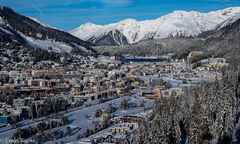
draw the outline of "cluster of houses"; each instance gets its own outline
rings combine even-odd
[[[172,59],[169,61],[153,62],[132,62],[122,65],[118,71],[120,77],[127,77],[127,81],[122,84],[128,87],[131,91],[130,96],[138,96],[143,98],[147,100],[164,99],[168,99],[176,97],[181,97],[184,93],[185,90],[197,85],[203,82],[212,82],[217,79],[221,79],[223,70],[228,67],[228,64],[224,58],[210,58],[204,59],[200,57],[205,53],[197,51],[192,51],[189,55],[186,60],[176,60]],[[114,122],[116,118],[123,119],[118,123],[110,127],[87,138],[80,140],[79,143],[91,143],[97,141],[105,142],[110,143],[115,143],[118,141],[131,140],[130,136],[133,132],[131,128],[136,129],[140,123],[146,119],[146,117],[136,116],[127,116],[129,117],[115,117]],[[199,57],[201,58],[195,62],[193,61]]]
[[[193,63],[194,58],[202,55],[202,52],[191,52],[186,60],[172,60],[156,62],[143,62],[123,63],[117,60],[113,57],[104,57],[102,56],[98,58],[90,57],[88,59],[84,58],[80,61],[74,61],[68,65],[63,65],[53,62],[46,61],[33,66],[31,68],[27,67],[20,70],[0,71],[0,127],[5,126],[12,122],[12,117],[16,117],[18,121],[30,118],[28,113],[32,109],[31,104],[39,105],[44,103],[50,98],[54,98],[58,100],[64,99],[69,107],[79,106],[75,102],[88,103],[94,101],[103,102],[109,99],[113,99],[124,95],[141,97],[147,100],[153,100],[161,98],[168,99],[174,97],[179,97],[183,94],[185,89],[196,85],[204,81],[213,81],[217,78],[221,78],[221,70],[229,66],[224,58],[214,58],[202,59]],[[127,136],[133,132],[138,126],[142,119],[141,117],[125,117],[118,123],[97,134],[92,136],[84,140],[95,140],[101,138],[107,139],[107,142],[113,142]]]
[[[112,61],[93,59],[95,60],[89,60],[83,59],[81,66],[78,66],[78,62],[73,63],[68,66],[62,66],[56,63],[52,62],[43,62],[37,65],[30,69],[28,67],[19,71],[15,70],[7,71],[0,71],[0,93],[1,97],[0,114],[0,125],[3,126],[9,124],[10,120],[8,119],[11,117],[25,117],[18,120],[22,120],[27,118],[27,114],[23,114],[23,112],[27,113],[31,109],[30,104],[35,103],[44,103],[44,101],[50,97],[58,99],[66,98],[70,105],[74,101],[90,102],[96,100],[101,100],[118,95],[126,93],[127,89],[125,83],[127,76],[119,78],[119,73],[116,73],[116,69],[121,63],[116,61],[112,58],[109,59]]]

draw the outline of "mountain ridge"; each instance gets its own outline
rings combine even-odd
[[[186,36],[184,37],[196,36],[202,33],[202,32],[209,31],[214,29],[221,24],[239,14],[240,14],[240,7],[232,7],[221,10],[204,13],[193,11],[183,11],[177,10],[170,13],[162,16],[156,19],[150,20],[138,21],[134,19],[126,19],[121,21],[117,23],[113,23],[105,25],[99,25],[91,23],[88,23],[81,25],[77,28],[69,32],[82,39],[90,42],[97,45],[104,45],[104,38],[106,34],[109,40],[109,32],[114,32],[118,31],[124,39],[127,39],[127,42],[116,41],[116,36],[111,39],[112,42],[107,42],[106,45],[121,45],[132,44],[143,40],[152,39],[158,39],[165,38],[173,36]]]

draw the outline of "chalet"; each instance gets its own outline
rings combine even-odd
[[[41,79],[35,79],[31,80],[31,86],[41,86],[39,87],[45,86],[45,80]]]
[[[147,99],[157,99],[161,96],[161,92],[160,89],[156,88],[158,89],[148,90],[144,90],[141,92],[143,97],[145,97]]]
[[[26,100],[24,99],[19,98],[17,99],[13,99],[13,106],[17,108],[24,106],[25,106],[26,102]]]
[[[31,72],[31,76],[35,78],[38,78],[43,77],[45,72],[42,70],[32,70]]]
[[[18,78],[22,77],[21,73],[19,72],[21,71],[10,71],[9,74],[10,77],[13,77],[17,79]]]
[[[45,87],[35,86],[32,86],[28,87],[21,87],[20,89],[14,90],[17,92],[21,95],[27,95],[42,94],[50,94],[54,92],[54,89],[53,88]]]
[[[117,134],[124,134],[128,131],[131,131],[137,128],[138,126],[138,124],[136,123],[120,123],[118,124],[117,124],[113,126],[108,129],[108,132],[113,133],[116,135]]]
[[[24,85],[20,84],[5,84],[2,86],[0,86],[0,90],[3,91],[14,90],[19,89]]]
[[[182,95],[183,94],[183,90],[180,88],[169,88],[171,89],[163,90],[161,93],[162,97],[167,99],[173,97],[178,97]]]
[[[63,73],[59,71],[47,71],[44,73],[44,77],[50,79],[61,79],[63,77]]]
[[[121,122],[126,123],[140,123],[144,122],[144,119],[146,118],[135,116],[123,116],[125,117],[121,117],[120,120]]]

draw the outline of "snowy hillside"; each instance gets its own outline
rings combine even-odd
[[[91,48],[92,44],[84,41],[76,37],[75,37],[68,33],[58,29],[51,27],[48,25],[41,22],[34,18],[24,16],[19,14],[15,12],[10,8],[6,7],[0,7],[0,41],[5,45],[9,43],[15,43],[33,48],[39,48],[45,50],[49,52],[62,53],[69,53],[73,51],[77,52],[82,55],[89,55],[96,54],[94,50]]]
[[[225,21],[224,21],[217,26],[216,29],[217,30],[218,30],[228,25],[230,25],[240,19],[240,13],[239,13],[233,17],[230,18]]]
[[[172,36],[195,36],[203,32],[215,29],[216,27],[225,22],[232,19],[240,14],[240,7],[233,7],[222,10],[206,13],[202,13],[194,11],[186,12],[188,11],[175,11],[169,14],[160,17],[160,18],[153,20],[137,21],[133,19],[127,19],[119,22],[106,25],[99,25],[88,23],[82,25],[71,32],[73,35],[98,45],[99,44],[104,45],[104,43],[108,43],[109,46],[109,41],[113,41],[116,45],[132,44],[138,42],[142,40],[151,39],[157,39],[164,38]],[[119,41],[125,38],[128,41]],[[118,32],[120,34],[114,34]],[[121,38],[117,37],[120,36]]]

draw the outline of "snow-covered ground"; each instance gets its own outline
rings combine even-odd
[[[68,53],[70,53],[72,49],[73,48],[69,45],[65,43],[61,42],[57,42],[53,40],[39,40],[25,36],[25,39],[28,41],[29,45],[30,45],[37,48],[41,48],[48,51],[53,51],[59,53],[63,52]]]
[[[73,132],[74,133],[70,136],[66,135],[62,138],[53,142],[46,142],[48,143],[52,143],[63,141],[67,142],[70,141],[75,141],[79,133],[82,134],[86,131],[87,128],[91,128],[93,122],[101,122],[101,119],[95,117],[95,113],[97,109],[102,109],[103,111],[106,110],[109,105],[110,104],[114,104],[112,105],[118,109],[112,114],[112,115],[120,117],[123,116],[129,115],[133,115],[144,116],[150,112],[151,112],[151,110],[145,111],[143,107],[140,107],[130,108],[126,110],[121,110],[120,108],[120,104],[123,99],[127,99],[129,103],[135,103],[139,104],[143,101],[145,100],[145,104],[145,108],[149,108],[153,105],[153,101],[151,100],[147,100],[143,99],[145,98],[137,97],[124,96],[119,98],[115,99],[102,103],[98,104],[97,101],[91,104],[93,105],[88,107],[83,106],[82,108],[80,107],[70,112],[65,113],[64,116],[65,116],[69,119],[70,123],[67,125],[51,129],[52,132],[63,131],[61,132],[66,133],[66,127],[69,126],[72,128]],[[4,128],[1,128],[0,134],[0,138],[4,139],[8,139],[12,137],[15,132],[16,134],[17,130],[17,129],[21,129],[26,128],[30,126],[35,126],[41,121],[45,119],[46,119],[46,117],[42,117],[37,119],[31,120],[27,120],[17,123],[17,126],[22,126],[15,129],[11,129],[11,125]]]
[[[98,62],[111,63],[120,63],[120,61],[117,61],[112,57],[100,55],[96,58],[92,56],[89,56],[90,61],[94,62]]]
[[[71,122],[69,125],[71,127],[76,129],[78,130],[74,132],[72,136],[68,136],[61,139],[57,140],[58,142],[63,141],[67,142],[74,141],[76,140],[77,136],[77,134],[81,133],[82,135],[86,130],[87,128],[91,128],[91,127],[94,121],[95,122],[101,121],[100,118],[95,118],[95,113],[97,109],[101,109],[103,110],[107,108],[109,104],[113,103],[114,108],[115,106],[118,110],[113,113],[114,116],[118,116],[119,117],[129,115],[136,115],[143,116],[150,111],[144,112],[144,108],[142,107],[131,108],[126,110],[121,110],[120,108],[120,104],[122,100],[122,99],[126,99],[130,102],[135,102],[139,104],[141,101],[142,103],[143,98],[136,98],[128,96],[125,96],[120,98],[96,105],[95,105],[72,112],[65,114]],[[58,127],[51,130],[53,131],[66,131],[66,126],[61,126],[63,127]],[[146,100],[145,105],[145,107],[149,107],[153,105],[153,101],[151,100]],[[46,142],[49,143],[53,143],[51,142]],[[88,117],[85,116],[88,115]]]

